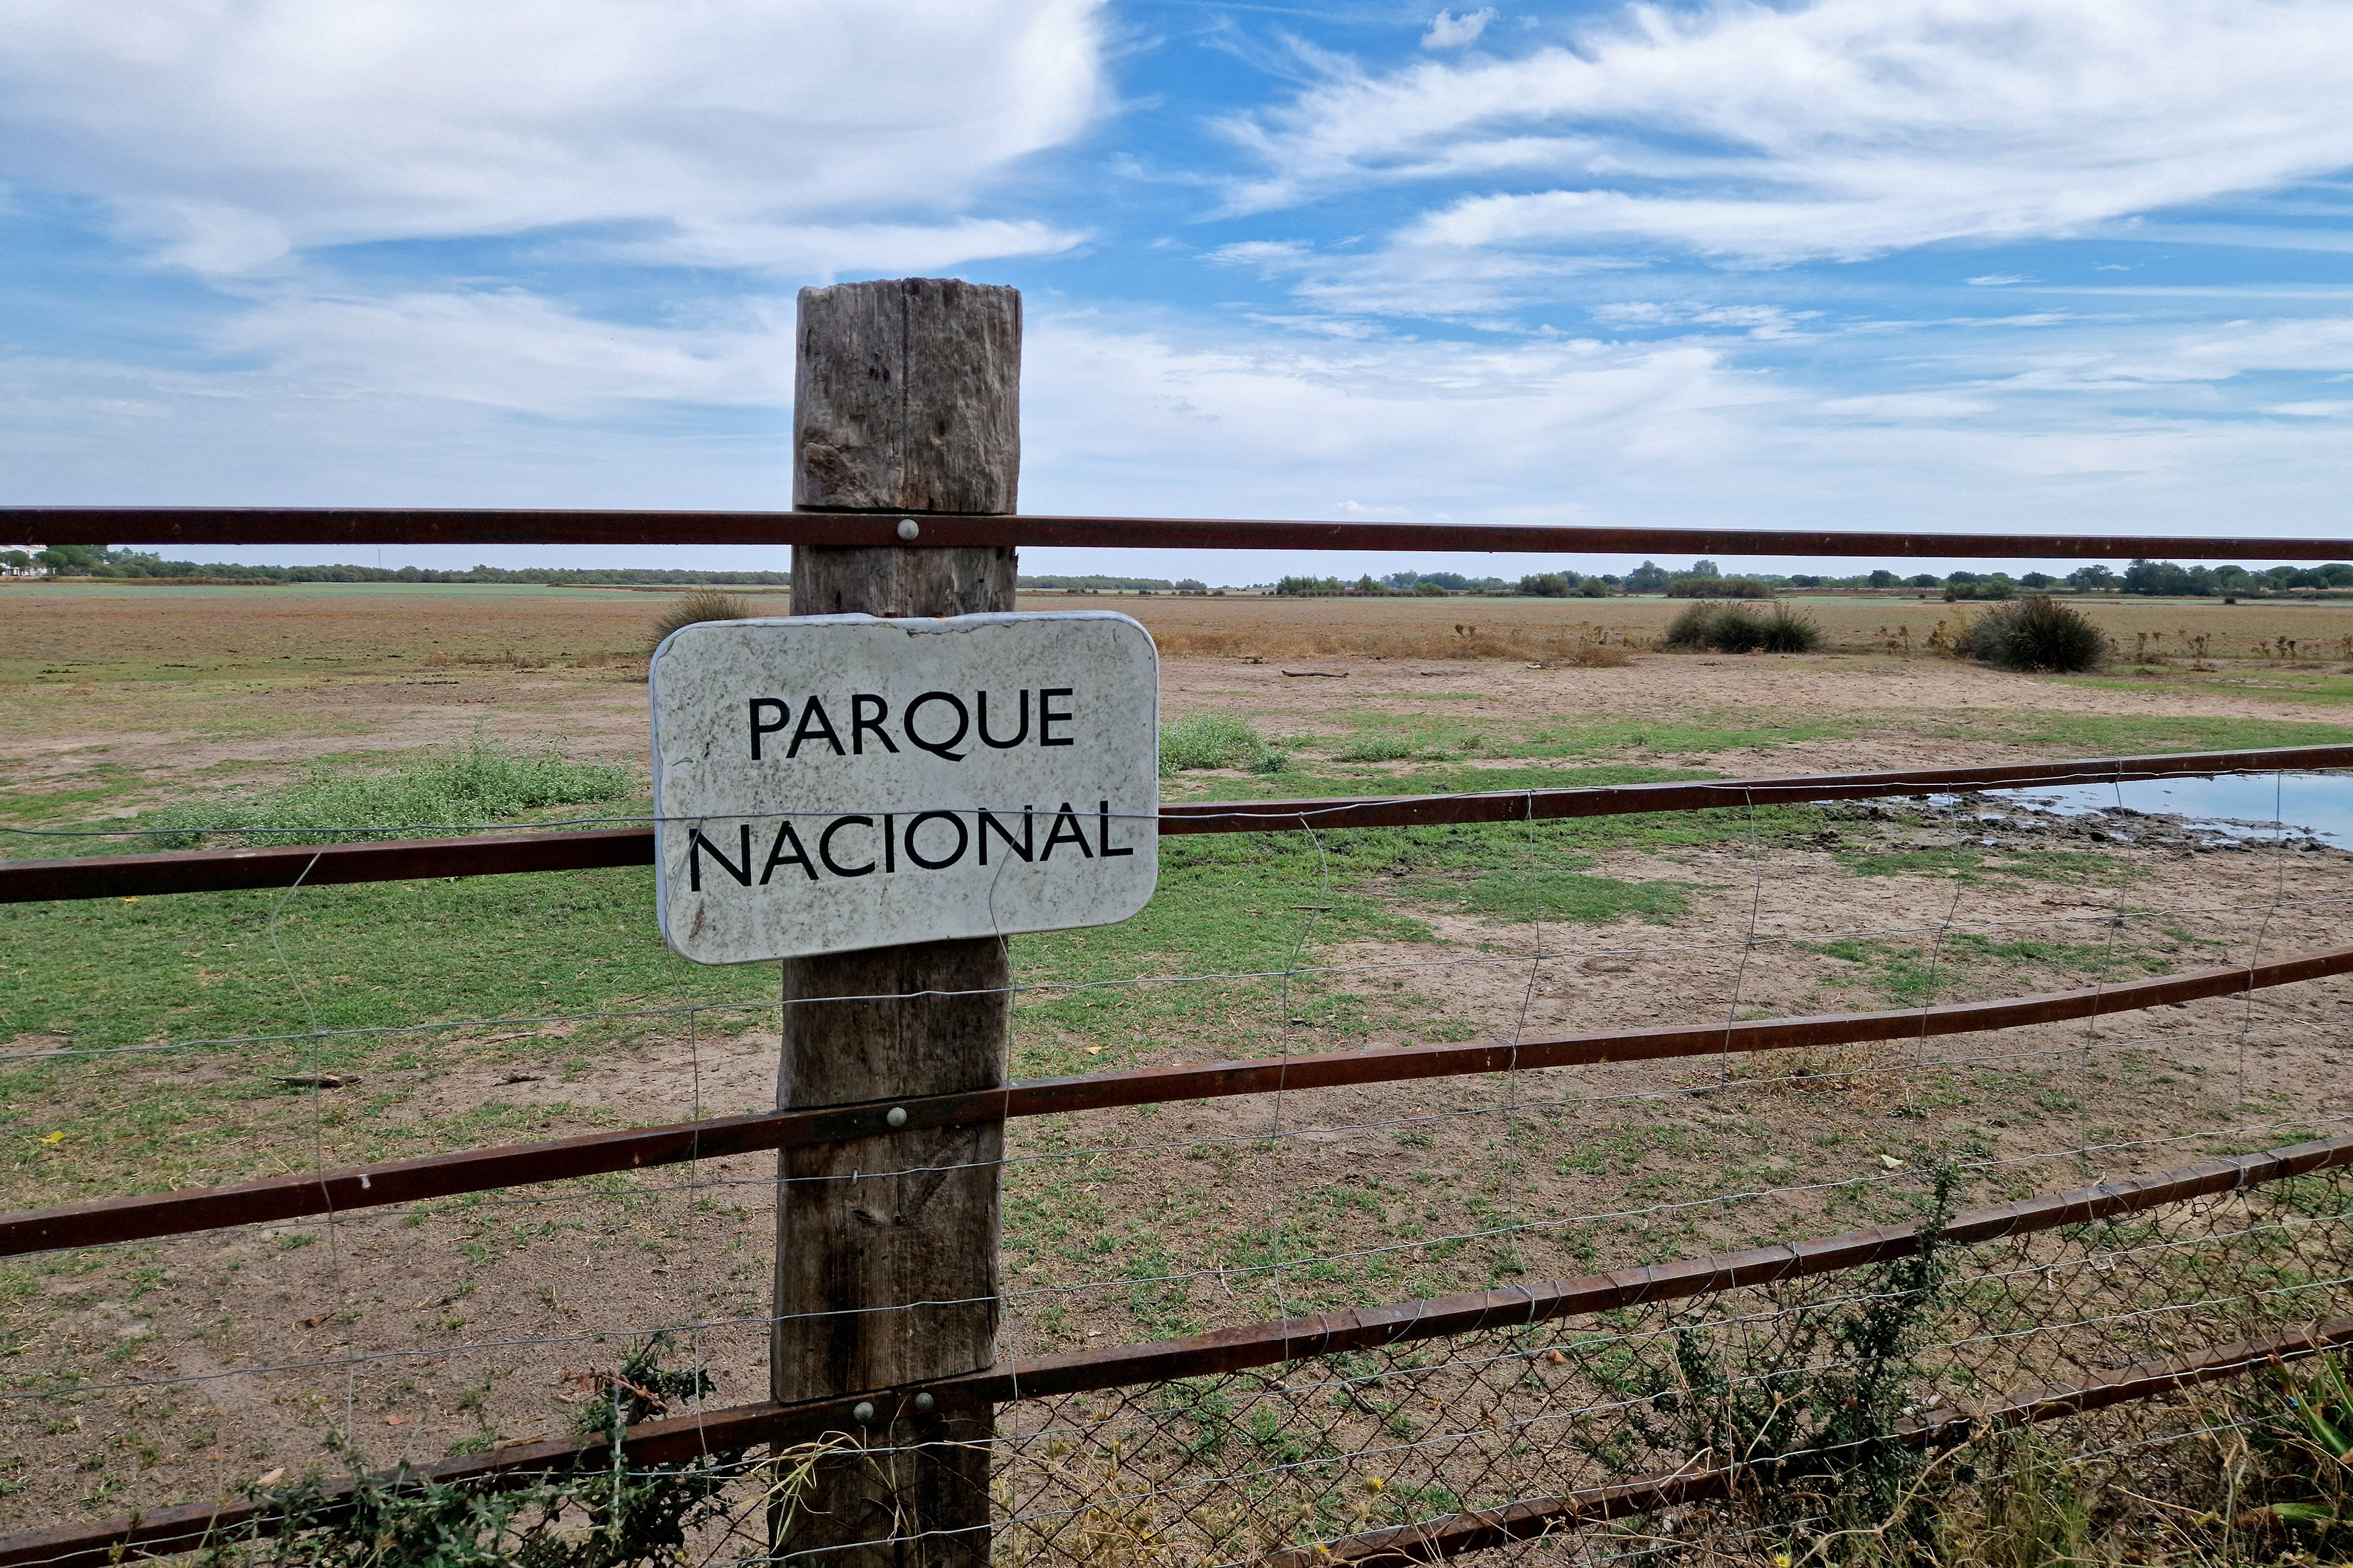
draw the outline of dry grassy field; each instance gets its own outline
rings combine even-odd
[[[589,667],[641,658],[654,608],[672,595],[652,590],[548,588],[504,584],[226,586],[0,583],[0,681],[286,676],[354,666]],[[1110,607],[1144,620],[1168,656],[1229,657],[1329,654],[1426,658],[1501,657],[1565,641],[1654,639],[1683,605],[1664,599],[1282,598],[1263,595],[1024,595],[1026,608]],[[2305,658],[2352,658],[2353,604],[2095,598],[2077,600],[2128,654],[2139,651],[2187,658],[2199,637],[2215,658],[2281,659],[2284,638]],[[1937,629],[1984,608],[1930,596],[1799,595],[1790,601],[1820,623],[1831,647],[1856,651],[1926,650]],[[765,613],[787,613],[783,589],[734,590]]]
[[[1709,1063],[1628,1064],[1020,1122],[1008,1140],[1005,1354],[1069,1350],[1821,1234],[1909,1213],[1911,1172],[1965,1155],[1975,1196],[2013,1196],[2340,1127],[2353,1102],[2340,1024],[2353,984],[2328,980],[2103,1025]],[[2353,942],[2353,866],[2333,850],[2200,851],[2161,838],[1806,807],[1489,828],[1170,840],[1155,904],[1124,926],[1016,940],[1015,1076],[2006,995]],[[9,1208],[765,1107],[776,1066],[771,970],[697,970],[661,950],[646,873],[629,870],[0,909],[0,1173]],[[2007,676],[1926,651],[1942,603],[1806,601],[1842,651],[1791,658],[1661,654],[1644,647],[1676,607],[1658,601],[1039,598],[1136,614],[1159,639],[1170,736],[1250,739],[1166,778],[1171,798],[1419,793],[2348,740],[2350,606],[2103,602],[2093,611],[2137,660],[2094,678]],[[760,1397],[771,1231],[768,1165],[749,1158],[178,1241],[35,1257],[0,1274],[0,1519],[18,1526],[228,1491],[269,1469],[314,1462],[322,1429],[351,1418],[364,1460],[441,1457],[559,1430],[581,1374],[653,1326],[691,1321],[723,1402]],[[142,824],[179,809],[291,810],[332,786],[366,792],[469,745],[557,753],[575,793],[502,819],[643,812],[646,634],[664,595],[573,589],[9,587],[0,591],[0,818],[17,858],[101,847],[39,834]],[[1621,661],[1578,660],[1607,632]]]

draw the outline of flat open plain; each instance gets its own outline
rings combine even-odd
[[[1110,1344],[1330,1306],[1394,1300],[1850,1228],[1901,1215],[1924,1164],[1969,1158],[1973,1195],[2015,1195],[2340,1129],[2353,1104],[2341,1020],[2353,984],[2329,980],[2103,1023],[1761,1058],[1561,1069],[1043,1120],[1013,1128],[1006,1212],[1007,1354]],[[1155,903],[1124,926],[1017,940],[1016,1076],[2007,995],[2306,951],[2353,942],[2353,868],[2338,852],[2276,845],[2204,852],[2157,833],[2099,836],[2010,819],[1784,809],[1489,828],[1171,840]],[[661,951],[646,873],[629,870],[0,909],[0,1173],[12,1208],[764,1107],[776,1070],[772,972],[695,969]],[[559,1429],[577,1376],[649,1328],[691,1321],[725,1403],[763,1395],[771,1167],[745,1159],[163,1243],[37,1256],[5,1272],[0,1518],[17,1525],[221,1493],[270,1468],[314,1462],[322,1429],[352,1415],[369,1460],[470,1451]],[[1640,645],[1676,609],[1659,601],[1359,601],[1049,596],[1033,606],[1123,609],[1163,641],[1163,722],[1245,720],[1263,752],[1166,780],[1172,798],[1412,793],[2340,741],[2353,736],[2352,608],[2155,602],[2095,605],[2131,660],[2096,678],[2007,676],[1924,651],[1953,605],[1903,600],[1809,603],[1843,651],[1788,658],[1627,652],[1621,664],[1578,662],[1578,648]],[[533,588],[9,587],[0,591],[0,826],[50,832],[126,826],[192,801],[266,802],[311,780],[387,775],[478,738],[644,773],[646,632],[666,595]],[[548,817],[626,817],[645,808],[626,790]],[[17,834],[10,854],[57,855],[110,841]]]

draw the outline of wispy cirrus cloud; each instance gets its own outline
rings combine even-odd
[[[2279,185],[2353,165],[2353,120],[2343,113],[2344,82],[2353,79],[2353,11],[2330,0],[2162,0],[2125,7],[2091,0],[1823,0],[1796,8],[1727,1],[1694,8],[1630,7],[1611,22],[1505,58],[1428,59],[1380,73],[1326,58],[1322,79],[1280,105],[1226,122],[1259,166],[1228,190],[1236,211],[1280,208],[1368,184],[1432,184],[1434,203],[1395,235],[1402,249],[1491,249],[1658,247],[1743,265],[1857,258],[1924,244],[2063,235],[2133,214]]]

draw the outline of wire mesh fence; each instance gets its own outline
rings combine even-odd
[[[1163,906],[1137,926],[1016,943],[1015,1076],[1029,1079],[1230,1057],[1271,1064],[1250,1094],[1028,1114],[1007,1124],[1000,1368],[1313,1315],[1487,1291],[1893,1223],[2344,1131],[2341,982],[2328,978],[2005,1029],[1736,1051],[1750,1022],[1863,1005],[1900,1010],[2260,963],[2353,943],[2353,900],[2337,857],[2273,842],[2229,858],[2005,844],[1982,826],[1772,810],[1645,818],[1356,830],[1188,842],[1169,851]],[[1903,1421],[2318,1324],[2342,1301],[2345,1194],[2332,1171],[2084,1226],[1953,1247],[1910,1276],[1898,1264],[1076,1393],[999,1390],[993,1419],[949,1403],[962,1484],[989,1488],[1003,1561],[1228,1563],[1306,1550],[1375,1560],[1397,1531],[1762,1458],[1790,1502],[1766,1516],[1657,1495],[1607,1531],[1584,1503],[1461,1538],[1481,1549],[1603,1559],[1849,1517],[1801,1456],[1845,1444],[1907,1485],[1936,1445],[1898,1438]],[[98,1521],[410,1459],[478,1466],[575,1439],[633,1348],[666,1332],[665,1364],[707,1373],[670,1415],[755,1405],[766,1390],[776,1175],[763,1154],[689,1148],[669,1164],[32,1256],[10,1269],[0,1425],[18,1459],[0,1509],[16,1521]],[[170,998],[110,1039],[18,1039],[0,1065],[18,1114],[44,1121],[13,1183],[19,1205],[333,1169],[405,1155],[762,1110],[773,1103],[775,1003],[718,994],[457,1019],[420,1016],[395,941],[350,968],[348,933],[397,934],[381,889],[301,888],[256,906],[230,945],[280,982],[245,1031],[174,1033]],[[700,1558],[765,1556],[792,1463],[892,1470],[926,1451],[847,1408],[723,1448],[681,1539]],[[1723,1030],[1725,1049],[1537,1066],[1520,1043],[1660,1023]],[[1318,1060],[1490,1040],[1504,1053],[1475,1074],[1305,1087]],[[827,1523],[814,1561],[919,1521],[878,1482],[873,1518]],[[633,918],[627,884],[584,885],[579,927]],[[579,1527],[594,1500],[567,1493],[561,1530]],[[128,922],[110,931],[126,950],[162,933]],[[921,1296],[863,1310],[921,1314]]]

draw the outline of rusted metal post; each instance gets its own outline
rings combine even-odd
[[[786,1151],[781,1156],[771,1392],[786,1403],[857,1390],[897,1389],[859,1421],[846,1401],[843,1424],[871,1452],[823,1467],[814,1489],[774,1531],[779,1556],[812,1553],[828,1568],[977,1568],[989,1559],[991,1408],[934,1402],[924,1382],[991,1366],[997,1322],[1001,1121]],[[1018,491],[1020,299],[1017,289],[937,279],[893,279],[800,291],[795,420],[795,506],[897,514],[898,546],[795,548],[793,613],[931,616],[1014,609],[1015,551],[1003,547],[929,548],[920,542],[924,513],[1012,513]],[[1007,1073],[1008,967],[1003,942],[995,938],[906,945],[784,962],[780,1109],[836,1105],[1001,1087]]]

